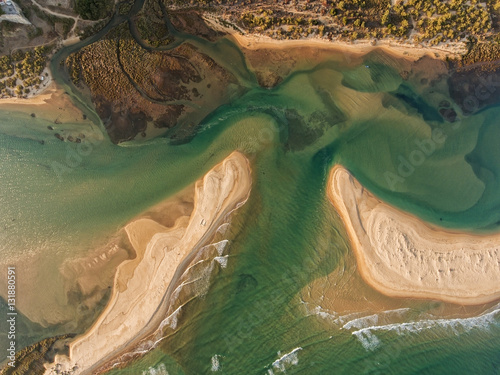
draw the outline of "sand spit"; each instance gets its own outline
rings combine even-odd
[[[141,218],[133,221],[124,228],[128,237],[137,254],[135,258],[122,263],[118,268],[115,277],[112,295],[107,306],[101,315],[87,333],[74,339],[69,345],[69,356],[57,355],[54,363],[46,364],[46,374],[53,374],[68,370],[68,374],[91,374],[130,347],[157,327],[152,322],[161,322],[165,313],[162,301],[180,264],[208,241],[226,217],[245,202],[251,189],[251,178],[248,160],[240,153],[234,152],[206,174],[195,186],[194,209],[190,216],[183,215],[177,218],[173,227],[168,228],[149,218]]]
[[[459,304],[470,305],[486,303],[500,298],[500,234],[488,235],[476,235],[450,232],[430,225],[379,200],[371,194],[342,166],[334,166],[329,177],[327,191],[330,200],[336,208],[346,227],[357,260],[358,268],[365,281],[380,292],[393,297],[409,297],[434,299]]]

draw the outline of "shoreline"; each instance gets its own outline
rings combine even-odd
[[[8,105],[17,105],[24,106],[33,105],[38,106],[46,104],[50,101],[53,95],[63,89],[57,88],[57,87],[54,81],[51,80],[49,84],[41,90],[35,94],[33,94],[27,98],[12,97],[0,98],[0,107]]]
[[[465,44],[461,46],[456,45],[446,48],[423,46],[419,46],[409,42],[405,43],[388,39],[378,40],[374,46],[371,40],[358,40],[351,42],[314,37],[310,38],[277,40],[264,35],[246,33],[244,34],[228,27],[221,25],[216,19],[205,13],[203,16],[204,20],[214,29],[225,33],[231,38],[242,48],[254,51],[260,49],[276,49],[307,48],[316,47],[322,49],[326,49],[357,56],[357,57],[365,55],[376,50],[383,50],[388,53],[397,58],[403,58],[415,61],[425,56],[432,55],[431,58],[443,60],[447,57],[459,57],[466,52]]]
[[[214,234],[220,222],[247,201],[251,187],[251,175],[249,163],[244,155],[235,151],[196,182],[194,193],[194,210],[188,214],[184,213],[177,217],[172,227],[167,227],[150,218],[142,217],[133,220],[124,228],[137,256],[118,265],[113,285],[113,291],[107,306],[92,327],[84,334],[74,339],[69,345],[69,356],[57,354],[54,363],[46,364],[46,374],[55,374],[58,370],[73,371],[72,374],[99,373],[110,361],[124,353],[157,329],[170,305],[169,300],[172,287],[180,270]]]
[[[401,211],[379,200],[369,192],[342,166],[337,165],[332,168],[328,180],[327,195],[343,222],[349,237],[350,244],[356,258],[359,273],[367,284],[383,294],[391,297],[429,299],[465,305],[479,305],[500,299],[500,233],[492,235],[478,235],[454,232],[434,227],[407,213]]]
[[[404,42],[387,39],[377,40],[374,46],[371,40],[358,40],[351,42],[314,37],[297,39],[286,39],[280,40],[256,33],[243,33],[222,25],[209,14],[203,13],[203,18],[213,29],[224,33],[238,44],[240,48],[253,51],[261,49],[273,49],[280,50],[300,48],[316,48],[328,50],[360,57],[377,50],[382,50],[396,58],[402,58],[415,61],[425,56],[429,56],[435,59],[443,60],[447,57],[460,58],[467,50],[464,43],[462,46],[455,45],[444,48],[437,46],[433,47],[417,45],[410,42]],[[0,108],[4,104],[42,105],[57,88],[49,71],[48,81],[39,91],[30,93],[27,98],[8,97],[0,99]],[[75,43],[75,38],[70,38],[63,41],[63,45],[67,46]],[[45,67],[44,72],[48,71]]]
[[[56,82],[52,81],[47,88],[41,93],[29,98],[6,98],[0,99],[0,110],[8,112],[17,112],[46,120],[53,123],[53,127],[61,131],[65,128],[67,124],[85,125],[92,128],[93,123],[73,102],[71,98],[64,89],[58,86]]]

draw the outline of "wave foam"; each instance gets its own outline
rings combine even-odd
[[[347,321],[342,327],[344,329],[360,329],[372,326],[375,326],[379,324],[379,322],[383,323],[384,320],[402,318],[404,314],[409,312],[411,310],[408,308],[399,308],[401,309],[390,310],[384,311],[380,313],[367,316],[364,316]],[[344,316],[338,317],[338,321],[343,321]],[[348,317],[350,317],[354,314],[349,314]]]
[[[500,322],[495,319],[500,312],[500,308],[474,317],[466,318],[423,320],[411,322],[369,326],[357,330],[352,333],[361,343],[366,350],[373,350],[380,345],[381,341],[374,333],[378,331],[390,331],[400,335],[411,333],[415,333],[433,328],[440,328],[451,331],[453,334],[458,335],[469,332],[474,329],[481,329],[485,330],[495,326],[500,326]],[[355,325],[350,326],[354,327]]]
[[[471,331],[473,329],[481,329],[485,330],[494,327],[500,327],[500,303],[492,307],[478,316],[466,318],[442,319],[432,319],[427,316],[421,316],[421,319],[407,322],[402,322],[402,320],[409,319],[410,308],[403,308],[384,311],[380,313],[365,316],[363,312],[357,312],[344,315],[340,315],[335,312],[324,309],[320,306],[316,306],[312,309],[304,302],[308,314],[313,314],[325,319],[330,320],[334,325],[338,325],[341,329],[350,330],[366,350],[374,350],[382,344],[381,339],[375,333],[382,331],[390,331],[400,335],[419,332],[424,330],[435,329],[440,329],[439,335],[442,336],[442,330],[446,330],[450,333],[457,335]]]
[[[217,231],[217,232],[223,235],[225,234],[228,229],[230,225],[230,223],[229,222],[221,224],[218,228]]]
[[[217,250],[219,256],[223,256],[222,255],[224,251],[229,242],[228,240],[222,240],[220,241],[212,244]]]
[[[222,268],[226,268],[227,267],[228,257],[227,255],[223,256],[220,256],[214,257],[214,260],[218,262],[221,266]]]
[[[216,372],[221,370],[220,359],[223,356],[215,354],[211,359],[211,370],[212,372]]]
[[[376,349],[376,348],[380,346],[380,339],[374,334],[369,330],[365,331],[366,330],[360,330],[352,333],[361,343],[363,347],[367,350],[372,351]]]
[[[299,347],[294,349],[290,352],[283,355],[279,351],[277,354],[281,357],[272,363],[272,367],[276,370],[281,372],[285,372],[288,367],[293,365],[297,365],[299,361],[298,358],[298,352],[304,348]],[[274,371],[271,369],[269,369],[268,372],[269,375],[273,375]]]
[[[161,331],[168,325],[174,330],[177,326],[178,319],[178,315],[183,305],[181,305],[175,310],[166,318],[160,323],[158,330]]]

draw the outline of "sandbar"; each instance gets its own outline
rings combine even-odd
[[[359,272],[366,282],[381,293],[393,297],[419,298],[432,299],[464,305],[473,305],[487,303],[500,298],[500,233],[496,234],[480,235],[446,230],[429,224],[414,216],[399,210],[375,197],[368,191],[342,166],[336,165],[331,171],[328,181],[327,194],[343,221],[347,230],[352,249],[356,257]]]
[[[135,258],[124,262],[118,266],[109,303],[89,331],[69,342],[69,356],[57,355],[54,363],[46,364],[46,374],[53,374],[59,371],[70,371],[73,375],[96,373],[114,358],[133,346],[141,338],[148,334],[147,330],[156,329],[165,315],[164,297],[172,284],[179,266],[209,240],[220,225],[230,213],[246,202],[251,188],[251,174],[248,160],[240,152],[234,152],[195,183],[194,196],[194,209],[189,216],[183,215],[179,216],[172,227],[167,227],[150,218],[141,217],[126,224],[125,231],[136,254]]]

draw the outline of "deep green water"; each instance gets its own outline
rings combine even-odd
[[[341,222],[326,199],[325,188],[329,169],[337,162],[347,166],[363,184],[381,198],[428,221],[447,227],[479,231],[497,230],[500,219],[500,120],[500,107],[492,107],[449,124],[438,115],[436,103],[448,96],[444,85],[426,88],[413,81],[404,81],[382,53],[371,53],[361,65],[347,65],[341,56],[293,73],[272,91],[256,86],[252,73],[230,43],[212,45],[193,40],[213,57],[232,56],[233,68],[247,90],[244,95],[219,108],[204,120],[197,135],[188,143],[173,146],[167,138],[115,146],[106,139],[95,140],[76,162],[71,158],[77,146],[56,140],[43,120],[22,113],[0,112],[0,253],[20,268],[25,257],[41,253],[46,261],[37,268],[39,284],[31,286],[47,294],[64,294],[57,272],[64,259],[81,256],[105,240],[136,215],[196,180],[230,153],[239,149],[251,160],[254,185],[249,201],[233,216],[226,249],[227,267],[215,265],[207,292],[183,306],[178,324],[165,332],[169,337],[150,353],[111,374],[205,374],[217,369],[222,374],[500,374],[500,311],[495,305],[480,315],[466,318],[432,317],[413,307],[403,311],[387,312],[363,319],[369,309],[339,323],[339,314],[302,304],[299,294],[311,282],[336,270],[349,250]],[[28,321],[20,342],[21,346],[68,329],[59,324],[42,328]],[[398,176],[398,166],[424,143],[427,147],[412,172]],[[433,129],[439,128],[445,136],[429,145]],[[99,126],[84,130],[98,138]]]

